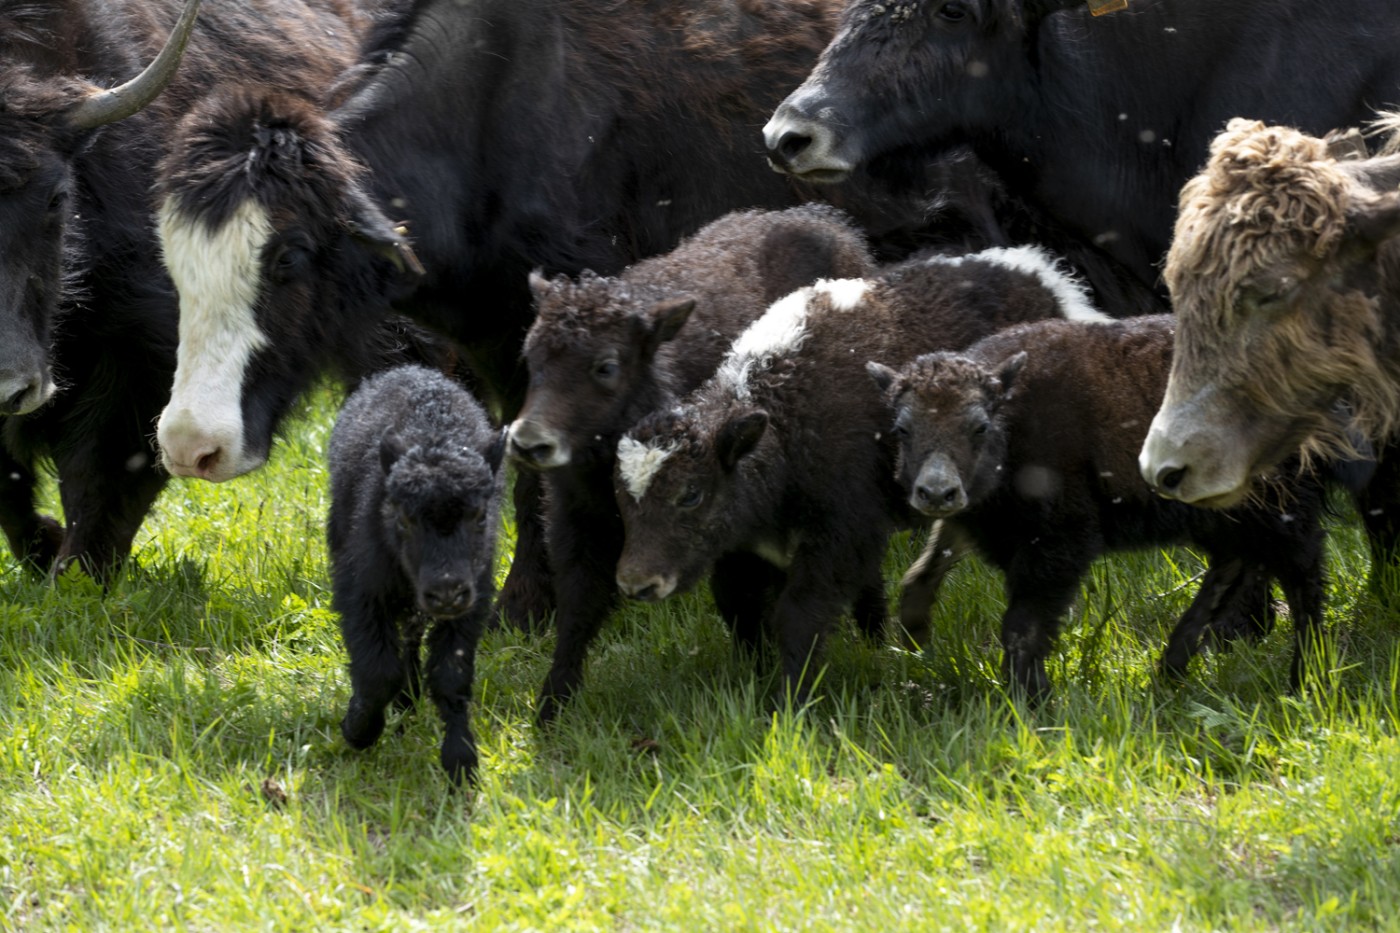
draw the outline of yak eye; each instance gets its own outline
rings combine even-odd
[[[698,506],[702,501],[704,497],[703,491],[696,487],[689,487],[676,501],[676,507],[683,509],[692,509]]]
[[[904,415],[900,415],[896,420],[891,430],[891,436],[899,440],[903,440],[909,436],[908,418]]]
[[[276,282],[286,282],[300,275],[310,266],[312,253],[308,246],[300,242],[285,242],[276,248],[268,265],[268,274]]]
[[[990,422],[984,419],[975,426],[972,432],[973,436],[980,436],[986,434],[990,426]]]
[[[962,21],[966,18],[968,12],[966,7],[963,3],[954,1],[955,2],[948,2],[938,9],[937,14],[943,20],[950,23],[958,23]]]
[[[50,196],[46,207],[46,211],[51,214],[59,211],[62,207],[66,198],[67,192],[66,188],[62,187],[55,188]]]
[[[614,380],[618,377],[621,368],[620,364],[617,360],[609,358],[601,361],[595,364],[593,372],[594,377],[600,381],[609,382]]]

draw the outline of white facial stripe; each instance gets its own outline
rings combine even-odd
[[[963,256],[951,257],[935,256],[926,261],[930,264],[960,265],[966,260],[981,260],[1016,271],[1035,276],[1054,297],[1060,306],[1062,316],[1068,320],[1106,322],[1114,319],[1094,307],[1087,286],[1063,268],[1060,259],[1041,246],[1026,245],[1015,247],[996,247]]]
[[[161,418],[157,436],[168,466],[190,467],[199,455],[220,448],[227,463],[225,472],[242,466],[243,431],[240,395],[245,371],[253,354],[268,342],[256,323],[254,307],[261,283],[260,255],[273,230],[265,209],[252,200],[242,203],[224,226],[212,232],[167,200],[158,212],[165,264],[180,294],[179,345],[172,397]]]
[[[617,453],[619,471],[628,491],[636,501],[640,502],[665,461],[674,453],[676,448],[670,445],[655,447],[639,442],[629,436],[625,436],[619,441]]]

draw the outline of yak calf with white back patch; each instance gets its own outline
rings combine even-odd
[[[645,418],[619,442],[616,494],[627,536],[617,570],[618,586],[638,599],[658,600],[690,588],[710,569],[719,577],[728,561],[756,556],[770,566],[771,586],[735,591],[777,636],[782,671],[795,699],[801,701],[810,684],[809,664],[826,633],[848,606],[867,618],[862,627],[884,622],[883,593],[871,593],[890,533],[913,519],[893,479],[894,448],[885,432],[888,419],[879,394],[863,368],[870,358],[898,365],[925,351],[967,345],[1012,323],[1058,316],[1104,317],[1087,303],[1082,285],[1064,274],[1048,253],[1024,247],[904,263],[869,279],[825,280],[779,300],[735,342],[716,374],[675,408]]]
[[[645,415],[668,405],[713,373],[735,335],[761,315],[773,300],[823,276],[860,276],[874,268],[863,237],[836,208],[814,204],[773,212],[736,212],[714,221],[668,254],[637,263],[615,278],[586,273],[578,279],[531,277],[539,312],[524,344],[531,385],[523,408],[510,430],[510,453],[524,466],[545,471],[548,508],[548,548],[555,591],[557,640],[554,661],[542,691],[540,719],[547,722],[581,681],[585,650],[616,601],[615,569],[622,545],[622,529],[611,484],[619,436]],[[740,642],[752,643],[755,624],[719,585],[715,597]],[[765,574],[763,565],[739,557],[732,572]]]
[[[478,758],[467,715],[476,648],[491,611],[503,444],[479,403],[464,389],[439,373],[417,366],[404,366],[371,377],[349,398],[337,421],[330,444],[332,495],[328,531],[334,598],[350,663],[352,695],[341,729],[349,745],[365,749],[377,740],[385,725],[385,708],[392,702],[407,707],[417,696],[420,677],[419,653],[424,619],[428,622],[427,685],[445,725],[440,762],[453,780],[472,779]]]
[[[940,523],[905,581],[900,620],[915,642],[927,641],[929,610],[942,578],[969,545],[1004,572],[1008,604],[1002,619],[1003,669],[1008,683],[1034,699],[1050,692],[1045,664],[1060,623],[1092,561],[1106,552],[1187,543],[1204,550],[1211,560],[1197,596],[1172,633],[1162,663],[1165,673],[1180,677],[1206,635],[1244,592],[1277,577],[1291,609],[1297,639],[1291,678],[1297,685],[1306,649],[1321,636],[1323,481],[1311,473],[1287,472],[1253,503],[1224,512],[1159,499],[1137,473],[1136,456],[1167,383],[1175,324],[1170,316],[1151,316],[1113,323],[1041,322],[1011,329],[974,344],[964,353],[943,352],[922,356],[897,372],[877,363],[868,368],[894,411],[894,433],[899,439],[898,475],[911,507]]]

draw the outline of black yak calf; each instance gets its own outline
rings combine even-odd
[[[617,568],[617,585],[634,598],[656,601],[689,588],[713,567],[714,577],[737,555],[755,555],[768,563],[775,584],[739,593],[777,634],[782,672],[795,699],[801,702],[810,683],[808,664],[825,634],[848,606],[884,617],[884,600],[869,601],[869,582],[878,578],[888,535],[913,520],[893,479],[894,446],[885,433],[889,416],[863,365],[871,358],[898,365],[932,349],[963,346],[1016,322],[1062,316],[1104,317],[1087,303],[1082,285],[1061,272],[1049,255],[1033,247],[907,262],[870,278],[820,282],[780,300],[738,338],[715,375],[676,408],[645,418],[619,442],[615,490],[627,537]]]
[[[472,395],[441,374],[418,366],[404,366],[370,377],[345,403],[332,434],[329,457],[332,488],[328,533],[334,598],[349,659],[352,695],[341,729],[349,745],[361,749],[371,746],[383,731],[387,704],[411,705],[419,690],[420,617],[430,620],[426,683],[445,725],[440,762],[453,780],[472,779],[478,760],[467,714],[476,649],[491,609],[501,478],[502,439]]]
[[[1112,323],[1041,322],[1017,327],[979,342],[963,353],[940,352],[920,357],[897,372],[877,362],[868,367],[895,412],[893,433],[899,441],[898,475],[912,508],[941,523],[905,580],[900,619],[915,642],[926,642],[929,610],[943,575],[969,544],[1004,573],[1008,604],[1002,620],[1003,670],[1008,683],[1037,699],[1051,688],[1044,665],[1061,621],[1092,561],[1106,552],[1189,542],[1205,551],[1211,563],[1195,599],[1174,630],[1162,660],[1163,672],[1179,678],[1203,639],[1244,590],[1279,579],[1295,622],[1294,687],[1299,683],[1305,650],[1321,637],[1324,485],[1319,477],[1294,469],[1262,492],[1259,501],[1222,512],[1158,498],[1138,474],[1137,455],[1165,389],[1171,361],[1174,321],[1170,316],[1153,316]]]
[[[540,720],[548,721],[581,680],[585,650],[618,599],[614,573],[622,545],[622,529],[611,482],[618,438],[644,415],[669,405],[713,373],[735,335],[763,313],[772,301],[823,276],[861,276],[874,268],[863,237],[838,210],[824,205],[808,205],[775,212],[735,212],[712,222],[668,254],[636,263],[617,277],[531,278],[538,313],[524,344],[531,385],[523,408],[510,430],[510,454],[524,465],[546,471],[548,550],[555,589],[557,639],[554,662],[542,690]],[[739,643],[752,644],[757,623],[720,585],[715,596]],[[742,556],[735,559],[733,572],[764,574],[767,568]]]

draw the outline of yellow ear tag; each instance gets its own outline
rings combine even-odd
[[[1088,5],[1091,13],[1095,17],[1124,10],[1128,8],[1128,0],[1087,0]]]

